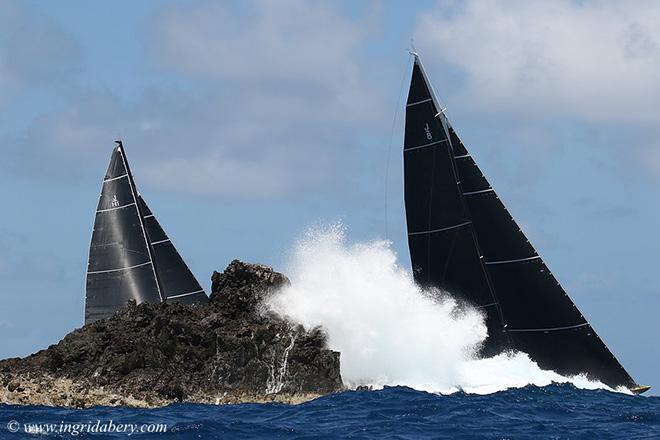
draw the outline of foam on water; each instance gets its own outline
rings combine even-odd
[[[444,393],[450,393],[461,389],[470,393],[484,394],[531,384],[542,386],[555,382],[569,382],[580,388],[608,388],[603,384],[589,381],[583,377],[567,378],[551,371],[542,370],[526,354],[519,352],[504,354],[488,359],[479,359],[476,351],[487,335],[482,314],[476,309],[460,308],[448,292],[425,292],[417,286],[408,271],[397,265],[396,256],[386,241],[348,244],[343,226],[336,224],[327,227],[310,229],[296,245],[286,272],[290,276],[291,284],[276,294],[268,304],[273,310],[308,327],[323,326],[328,333],[330,348],[341,352],[341,370],[344,381],[352,386],[365,385],[380,387],[387,385],[404,385],[419,390]]]

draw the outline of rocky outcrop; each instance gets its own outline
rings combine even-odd
[[[212,403],[281,401],[295,403],[343,389],[339,366],[339,353],[328,349],[325,334],[321,328],[306,329],[268,311],[263,300],[288,281],[285,276],[265,266],[233,261],[223,273],[214,272],[212,278],[212,293],[208,304],[197,306],[178,304],[131,304],[124,310],[105,320],[98,321],[70,333],[59,343],[25,358],[0,360],[0,403],[60,405],[82,407],[102,405],[158,406],[177,401]]]

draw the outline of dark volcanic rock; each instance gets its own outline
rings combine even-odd
[[[102,404],[159,405],[174,401],[223,402],[278,400],[296,402],[342,389],[338,353],[328,349],[325,335],[320,328],[307,330],[268,311],[264,306],[264,299],[288,282],[287,278],[268,267],[233,261],[223,273],[214,272],[212,279],[212,293],[208,304],[201,306],[177,304],[129,304],[128,308],[105,320],[98,321],[72,332],[57,344],[23,359],[8,359],[0,362],[0,403],[35,403],[80,406]]]

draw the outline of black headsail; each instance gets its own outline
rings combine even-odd
[[[207,296],[202,288],[153,214],[140,194],[138,200],[148,241],[150,246],[162,297],[164,301],[173,302],[182,302],[188,304],[194,304],[206,302]]]
[[[624,386],[634,390],[641,390],[605,345],[561,287],[504,206],[455,132],[436,99],[418,56],[414,54],[414,64],[406,111],[404,150],[405,199],[410,251],[415,278],[419,284],[445,288],[486,312],[489,335],[483,353],[492,354],[506,348],[514,348],[525,352],[542,367],[567,375],[584,373],[611,386]]]
[[[180,301],[189,303],[206,301],[206,295],[165,234],[153,215],[137,192],[123,148],[121,142],[113,151],[109,166],[104,179],[96,214],[89,256],[86,286],[85,324],[110,316],[123,307],[132,299],[139,303],[144,302]]]

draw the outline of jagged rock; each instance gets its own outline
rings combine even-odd
[[[214,271],[211,278],[212,282],[212,292],[209,302],[218,306],[225,317],[237,319],[244,314],[254,314],[257,310],[258,306],[263,303],[263,299],[279,288],[289,283],[288,279],[280,273],[274,271],[268,266],[252,264],[247,264],[234,259],[222,274]]]
[[[343,389],[339,366],[339,353],[328,349],[326,336],[321,328],[306,329],[266,310],[263,304],[266,298],[289,281],[286,277],[266,266],[245,263],[234,260],[223,273],[214,272],[212,278],[212,293],[208,304],[197,306],[178,304],[143,304],[129,303],[126,309],[105,320],[98,321],[69,333],[57,344],[22,359],[17,358],[0,361],[0,383],[6,384],[5,390],[0,390],[0,402],[76,406],[111,405],[154,406],[179,401],[215,403],[251,401],[274,401],[297,402]]]

